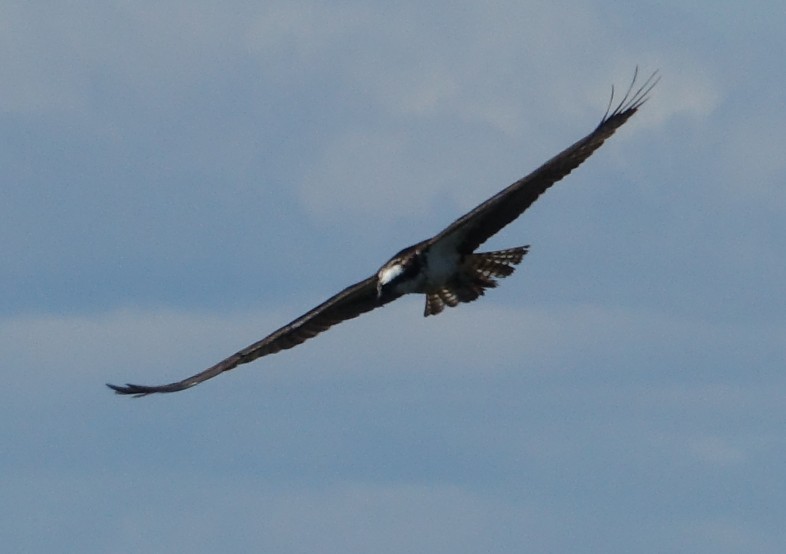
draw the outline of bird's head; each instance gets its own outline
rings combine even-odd
[[[405,272],[405,266],[398,260],[392,260],[386,264],[377,272],[377,286],[378,298],[381,298],[386,291],[393,290],[402,276]]]
[[[394,294],[399,295],[414,292],[420,292],[422,278],[420,274],[421,264],[419,252],[412,247],[401,251],[382,266],[377,273],[377,285],[378,299],[388,294]]]

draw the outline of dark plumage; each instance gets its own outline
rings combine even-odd
[[[475,300],[488,288],[497,286],[495,279],[509,276],[526,253],[528,246],[487,253],[475,253],[476,249],[488,239],[514,220],[544,192],[582,163],[640,108],[659,79],[656,72],[636,89],[637,71],[624,97],[613,109],[614,89],[607,110],[597,127],[589,134],[548,161],[533,172],[498,193],[455,221],[437,235],[401,251],[371,276],[345,289],[318,306],[264,338],[203,371],[184,380],[160,386],[129,385],[107,385],[119,394],[141,396],[158,392],[175,392],[191,387],[237,366],[300,344],[334,325],[382,306],[408,293],[424,293],[426,297],[425,315],[437,314],[446,307]]]

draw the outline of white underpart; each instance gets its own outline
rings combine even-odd
[[[452,241],[445,240],[432,246],[426,254],[427,270],[426,278],[430,286],[437,286],[444,285],[451,277],[455,276],[460,259],[460,257]]]
[[[389,283],[401,274],[405,270],[401,264],[396,264],[391,266],[381,269],[378,275],[378,277],[380,284],[385,285]]]

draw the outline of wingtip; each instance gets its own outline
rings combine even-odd
[[[200,381],[187,381],[172,383],[165,385],[153,386],[139,385],[128,383],[124,386],[115,385],[107,383],[106,385],[117,394],[122,395],[127,395],[137,397],[145,396],[156,393],[171,393],[181,391],[191,387]]]
[[[150,394],[155,391],[151,390],[147,387],[128,383],[124,386],[120,386],[108,383],[105,385],[112,390],[118,395],[140,397]]]
[[[661,78],[659,69],[654,70],[641,85],[637,87],[637,83],[639,79],[639,68],[637,64],[633,77],[623,97],[619,102],[615,104],[615,89],[613,85],[606,112],[601,120],[600,126],[609,121],[616,118],[621,117],[625,119],[634,113],[648,100],[650,92],[657,85]]]

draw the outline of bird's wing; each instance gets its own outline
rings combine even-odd
[[[119,394],[141,396],[153,393],[166,393],[184,390],[214,377],[239,365],[250,362],[260,357],[294,347],[326,330],[332,326],[346,320],[354,318],[394,300],[397,296],[378,298],[377,287],[377,276],[374,275],[345,289],[318,306],[257,342],[243,349],[213,366],[184,380],[160,386],[150,386],[127,384],[125,386],[107,385]]]
[[[456,245],[461,253],[470,253],[504,227],[513,221],[524,211],[546,190],[581,164],[636,112],[647,99],[647,95],[657,83],[659,79],[656,71],[642,85],[636,88],[637,70],[625,95],[612,111],[614,89],[606,113],[599,124],[592,132],[545,163],[530,174],[509,186],[454,222],[429,241],[433,244],[443,242]]]

